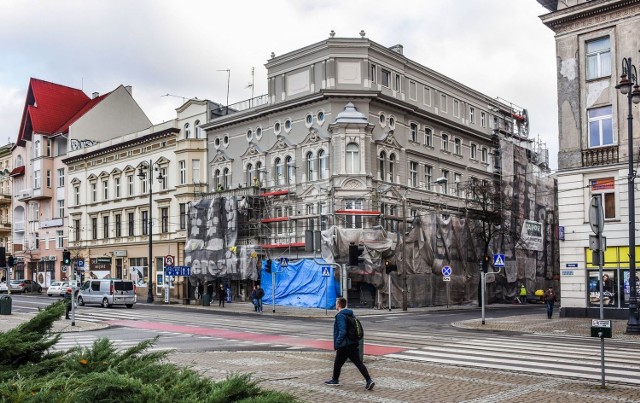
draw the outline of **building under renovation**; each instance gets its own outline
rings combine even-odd
[[[207,136],[209,193],[190,205],[184,264],[192,267],[191,284],[219,282],[229,285],[234,296],[246,296],[251,285],[259,280],[267,290],[266,301],[274,296],[276,303],[305,306],[332,306],[336,293],[348,296],[351,305],[408,307],[478,302],[479,278],[485,255],[505,254],[505,269],[488,277],[488,301],[512,301],[521,282],[531,294],[558,279],[557,225],[554,181],[548,175],[546,150],[529,137],[527,111],[510,103],[482,94],[404,56],[401,44],[388,48],[365,38],[363,31],[360,38],[334,37],[271,59],[266,63],[269,93],[256,106],[229,113],[202,126]],[[473,233],[475,218],[469,192],[474,184],[494,184],[510,208],[494,207],[503,211],[504,222],[496,224],[522,237],[496,237],[484,246]],[[357,260],[349,259],[349,249],[357,250]],[[448,277],[442,274],[445,265],[453,272]],[[494,271],[490,261],[484,268]]]

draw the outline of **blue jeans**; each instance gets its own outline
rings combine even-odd
[[[554,303],[552,302],[546,302],[546,306],[547,314],[548,318],[551,318],[553,313]]]
[[[256,307],[258,312],[262,312],[263,311],[262,304],[262,300],[260,299],[256,299],[257,302]]]

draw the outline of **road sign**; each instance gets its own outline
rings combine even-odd
[[[451,276],[452,272],[452,270],[450,266],[443,266],[441,272],[442,270],[442,274],[444,277],[448,277]],[[446,280],[444,281],[449,281],[447,280]]]
[[[505,265],[505,255],[503,254],[494,254],[494,266],[499,267],[504,267]]]
[[[321,268],[322,272],[322,276],[325,277],[329,277],[331,273],[330,267],[328,266],[322,266]]]
[[[285,257],[281,257],[280,260],[280,266],[283,267],[288,267],[289,258]]]
[[[447,276],[443,276],[443,281],[448,282],[451,280],[451,277]]]
[[[168,276],[190,276],[191,274],[191,266],[165,266],[165,275]]]
[[[600,235],[603,233],[604,223],[604,215],[602,203],[602,195],[594,195],[591,200],[589,210],[589,222],[592,230],[596,235]]]
[[[85,264],[84,260],[80,259],[79,261],[78,259],[76,263],[78,268],[83,268]]]
[[[165,262],[164,262],[166,266],[174,266],[175,262],[175,256],[171,255],[166,255],[165,258]]]

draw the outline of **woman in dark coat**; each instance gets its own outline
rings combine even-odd
[[[226,291],[223,284],[220,284],[219,291],[218,289],[218,294],[219,306],[224,307],[224,305],[227,295],[226,296]]]

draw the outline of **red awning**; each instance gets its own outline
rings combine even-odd
[[[10,173],[10,176],[16,176],[23,175],[25,172],[25,165],[14,168]]]

